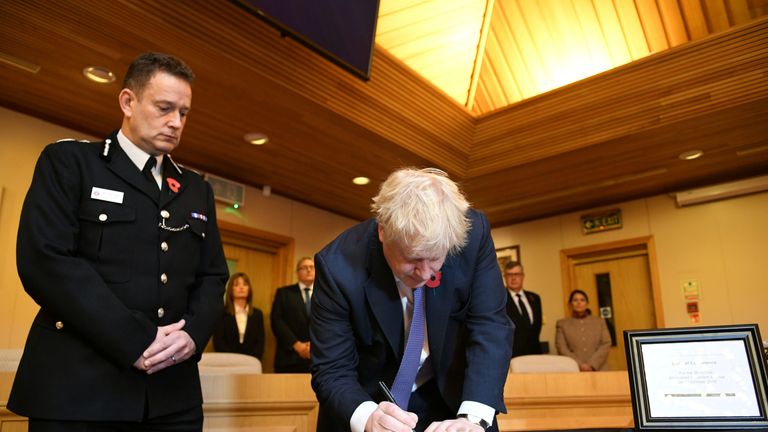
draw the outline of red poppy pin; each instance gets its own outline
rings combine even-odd
[[[435,288],[439,286],[440,285],[442,273],[439,271],[432,276],[431,277],[425,284],[428,288]]]
[[[174,193],[178,192],[180,187],[180,183],[176,180],[173,178],[169,177],[166,179],[169,187]]]

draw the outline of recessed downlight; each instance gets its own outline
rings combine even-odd
[[[370,179],[367,177],[359,176],[361,177],[356,177],[352,180],[354,184],[359,185],[368,185],[366,184],[370,183]]]
[[[244,137],[245,141],[253,145],[263,145],[269,142],[268,136],[264,134],[259,132],[253,133],[247,133]]]
[[[677,157],[682,160],[693,160],[698,158],[702,156],[704,151],[700,150],[690,150],[692,151],[687,151],[682,153]]]
[[[91,66],[84,68],[82,72],[85,77],[94,82],[102,84],[106,84],[114,82],[116,78],[115,74],[106,67],[94,66]]]

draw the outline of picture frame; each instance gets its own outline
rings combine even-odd
[[[758,326],[755,324],[716,326],[624,331],[635,431],[768,431],[768,387],[766,383],[766,362]]]
[[[521,261],[520,246],[518,245],[509,246],[500,248],[496,248],[497,261],[501,272],[503,273],[506,263],[512,261],[523,262]]]

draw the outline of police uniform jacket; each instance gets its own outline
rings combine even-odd
[[[223,309],[222,297],[228,273],[216,224],[214,199],[211,187],[196,173],[179,167],[166,155],[163,161],[162,192],[145,178],[121,148],[114,133],[102,143],[63,141],[48,145],[41,154],[21,214],[17,245],[17,267],[25,290],[41,307],[33,322],[8,402],[9,409],[20,415],[39,418],[88,421],[139,421],[199,406],[202,400],[197,361]],[[183,318],[186,322],[184,329],[196,343],[198,355],[151,375],[132,366],[156,337],[157,327],[174,323]]]

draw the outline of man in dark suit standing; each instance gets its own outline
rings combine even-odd
[[[505,263],[504,274],[504,280],[508,291],[507,312],[515,326],[513,352],[512,357],[533,354],[542,354],[541,345],[539,340],[542,326],[542,308],[540,296],[534,292],[523,290],[524,268],[520,263],[515,261]]]
[[[198,174],[176,165],[168,154],[178,145],[191,105],[192,71],[180,60],[167,54],[143,53],[129,67],[118,99],[123,115],[122,127],[101,142],[63,140],[46,147],[40,157],[22,210],[17,243],[17,267],[24,288],[41,307],[32,324],[8,403],[10,411],[29,417],[29,431],[142,430],[200,431],[202,427],[202,397],[197,361],[221,313],[223,289],[228,273],[217,228],[213,192]]]
[[[315,269],[313,257],[302,257],[297,264],[297,272],[298,282],[278,289],[275,294],[270,317],[272,330],[276,338],[276,347],[274,369],[276,373],[310,373],[310,353],[309,320],[312,294],[315,277]]]
[[[510,361],[513,329],[504,307],[506,298],[486,217],[472,209],[456,185],[441,171],[434,169],[403,169],[395,172],[383,183],[372,205],[376,217],[350,228],[316,255],[317,276],[312,304],[311,332],[312,348],[312,384],[320,403],[318,431],[422,431],[440,427],[455,431],[497,430],[494,414],[505,411],[503,391]],[[391,388],[395,403],[390,403],[379,382]]]

